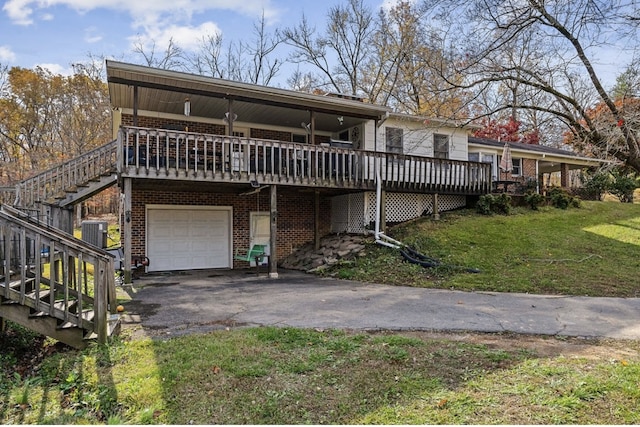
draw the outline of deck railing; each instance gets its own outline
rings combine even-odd
[[[491,183],[491,166],[485,163],[461,161],[391,153],[356,150],[330,145],[316,145],[260,139],[212,135],[169,130],[134,127],[121,127],[118,139],[118,170],[123,176],[168,179],[182,179],[256,183],[260,185],[273,183],[321,187],[374,189],[378,172],[385,190],[447,193],[456,194],[483,194],[489,191]]]

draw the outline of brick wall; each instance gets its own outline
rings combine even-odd
[[[511,180],[516,179],[525,180],[532,179],[537,180],[536,169],[536,159],[529,159],[521,158],[521,164],[522,166],[521,175],[515,177],[509,172],[504,172],[500,170],[500,180]]]
[[[146,204],[213,206],[231,206],[233,210],[233,247],[242,250],[249,246],[250,220],[250,211],[257,211],[269,212],[270,208],[270,197],[268,189],[263,190],[259,195],[252,195],[240,196],[235,194],[219,193],[138,190],[134,188],[132,192],[132,255],[142,255],[146,253],[145,244],[146,237],[145,210]],[[314,194],[310,192],[285,191],[278,188],[278,242],[277,251],[278,259],[282,259],[291,253],[294,249],[314,240]],[[321,197],[320,204],[320,225],[321,235],[328,234],[330,229],[330,199]],[[238,267],[235,260],[233,266]]]
[[[291,132],[288,132],[272,130],[260,129],[252,128],[250,131],[250,136],[251,138],[271,140],[282,141],[292,141],[292,136]]]
[[[185,120],[179,120],[154,117],[138,116],[138,126],[152,128],[166,128],[168,126],[177,130],[187,130],[191,132],[219,135],[226,135],[226,127],[220,124],[204,123]],[[249,130],[251,138],[281,141],[292,141],[292,132],[253,128]],[[133,126],[133,115],[129,114],[122,114],[122,125],[127,126]],[[315,135],[315,144],[328,143],[331,137],[322,135]]]
[[[178,120],[154,117],[138,116],[138,127],[158,128],[169,127],[180,130],[187,130],[191,132],[219,135],[226,135],[226,126],[219,124],[205,123],[186,120]],[[127,126],[133,126],[133,115],[123,114],[122,117],[122,125]]]

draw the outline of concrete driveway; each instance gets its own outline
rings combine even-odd
[[[151,273],[136,281],[128,291],[133,300],[125,304],[124,326],[151,336],[168,336],[207,331],[224,328],[265,325],[329,329],[453,331],[504,332],[531,334],[632,339],[640,339],[640,299],[548,296],[483,292],[465,292],[390,286],[324,278],[295,271],[280,271],[279,279],[268,279],[264,272],[259,277],[254,270],[207,270],[176,273]]]

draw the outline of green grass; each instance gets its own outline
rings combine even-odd
[[[636,409],[640,403],[640,345],[636,342],[579,340],[491,335],[452,335],[448,338],[422,333],[360,333],[331,330],[321,331],[266,327],[225,331],[160,340],[119,338],[108,347],[94,345],[84,351],[64,350],[48,354],[26,377],[7,368],[0,376],[0,423],[47,424],[307,424],[559,424],[563,423],[632,424],[640,422],[640,414]]]
[[[445,266],[434,269],[427,269],[404,262],[396,250],[371,244],[367,256],[338,266],[324,273],[344,278],[390,284],[475,291],[516,292],[543,294],[636,297],[639,291],[637,273],[640,269],[640,205],[611,202],[583,202],[582,207],[564,210],[548,207],[535,211],[519,208],[510,215],[482,216],[470,211],[444,213],[440,222],[425,218],[390,229],[389,235],[441,261]],[[459,267],[480,268],[480,274],[465,273]]]
[[[121,336],[107,346],[93,345],[83,351],[72,350],[9,323],[8,331],[0,335],[0,424],[626,424],[640,424],[640,341],[606,341],[485,334],[369,333],[329,330],[323,331],[265,327],[233,330],[159,340]],[[509,216],[480,217],[468,211],[444,214],[441,221],[421,220],[392,229],[393,236],[450,265],[433,271],[402,262],[395,251],[371,245],[368,256],[342,265],[332,273],[342,277],[406,285],[476,290],[618,296],[636,296],[640,238],[640,205],[586,202],[581,209],[559,210],[547,207],[538,212],[519,210]],[[481,274],[464,273],[452,266],[478,267]]]

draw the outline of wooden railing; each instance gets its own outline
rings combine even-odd
[[[57,198],[64,198],[66,192],[85,185],[91,181],[115,171],[117,158],[117,140],[99,147],[23,181],[16,186],[17,193],[15,204],[22,207],[32,207],[38,202],[55,200]]]
[[[275,183],[293,185],[341,188],[374,189],[378,172],[384,190],[446,193],[455,194],[483,194],[489,191],[491,183],[490,165],[483,163],[442,159],[419,156],[349,149],[335,146],[316,145],[248,138],[244,138],[135,127],[121,127],[118,139],[118,171],[124,176],[169,179],[178,179],[257,183],[258,185]]]
[[[96,333],[99,342],[106,343],[108,332],[108,320],[111,314],[116,313],[116,296],[113,258],[105,252],[56,229],[51,228],[6,205],[0,207],[0,295],[9,300],[32,308],[34,312],[53,317],[63,322]]]

